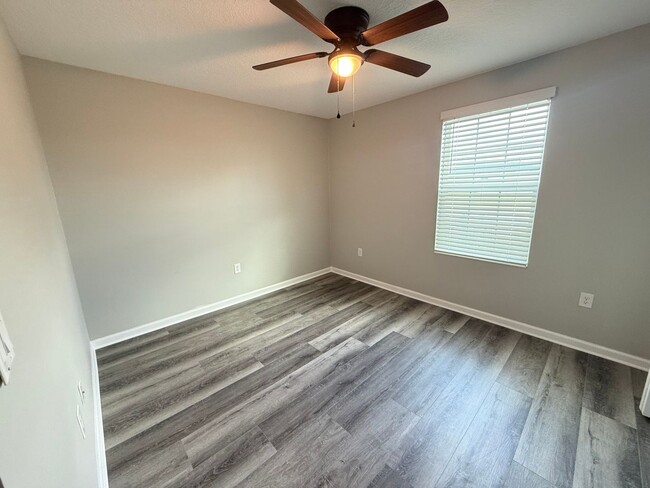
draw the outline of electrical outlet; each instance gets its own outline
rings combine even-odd
[[[589,293],[581,292],[578,305],[581,307],[587,308],[591,309],[593,305],[594,295]]]
[[[86,438],[86,434],[85,427],[81,412],[81,409],[79,405],[77,405],[76,410],[76,414],[77,422],[81,431],[82,436],[85,440]]]
[[[81,381],[79,381],[77,387],[77,389],[82,405],[85,403],[86,392],[82,385]]]
[[[363,250],[362,248],[358,248],[358,257],[362,257],[363,255]]]
[[[239,263],[235,263],[234,266],[234,273],[237,274],[241,273],[241,264]]]

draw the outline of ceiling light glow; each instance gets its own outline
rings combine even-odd
[[[360,68],[363,62],[363,57],[358,54],[341,52],[329,60],[330,67],[334,73],[341,77],[345,78],[354,75]]]

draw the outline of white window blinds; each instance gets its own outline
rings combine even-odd
[[[517,106],[453,118],[443,122],[435,245],[436,252],[527,267],[546,137],[552,89],[531,93],[535,101],[522,103],[522,96],[512,97],[511,101],[520,102]],[[475,108],[493,108],[495,102],[488,102]],[[459,114],[464,109],[447,113]]]

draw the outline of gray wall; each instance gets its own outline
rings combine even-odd
[[[643,27],[358,112],[356,129],[351,130],[349,118],[331,121],[331,258],[334,266],[450,301],[644,357],[650,357],[649,296],[650,285],[650,26]],[[558,85],[558,94],[553,102],[529,266],[525,269],[435,254],[433,250],[440,147],[441,111],[554,85]],[[577,307],[580,290],[595,293],[593,310]],[[364,247],[364,257],[357,258],[357,247]]]
[[[329,266],[328,212],[327,121],[150,83],[25,57],[25,71],[69,246],[90,336],[96,338],[144,324]],[[243,273],[234,276],[233,263],[241,262]]]
[[[57,487],[86,488],[97,486],[89,344],[71,266],[51,184],[26,89],[19,58],[0,19],[0,204],[0,307],[16,351],[10,385],[0,388],[0,475],[6,487]],[[89,393],[83,409],[88,437],[84,442],[74,417],[78,400],[76,385],[80,379]]]

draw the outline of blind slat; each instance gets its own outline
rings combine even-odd
[[[443,122],[435,248],[438,252],[523,266],[527,266],[550,110],[550,99],[498,111],[447,120]]]

